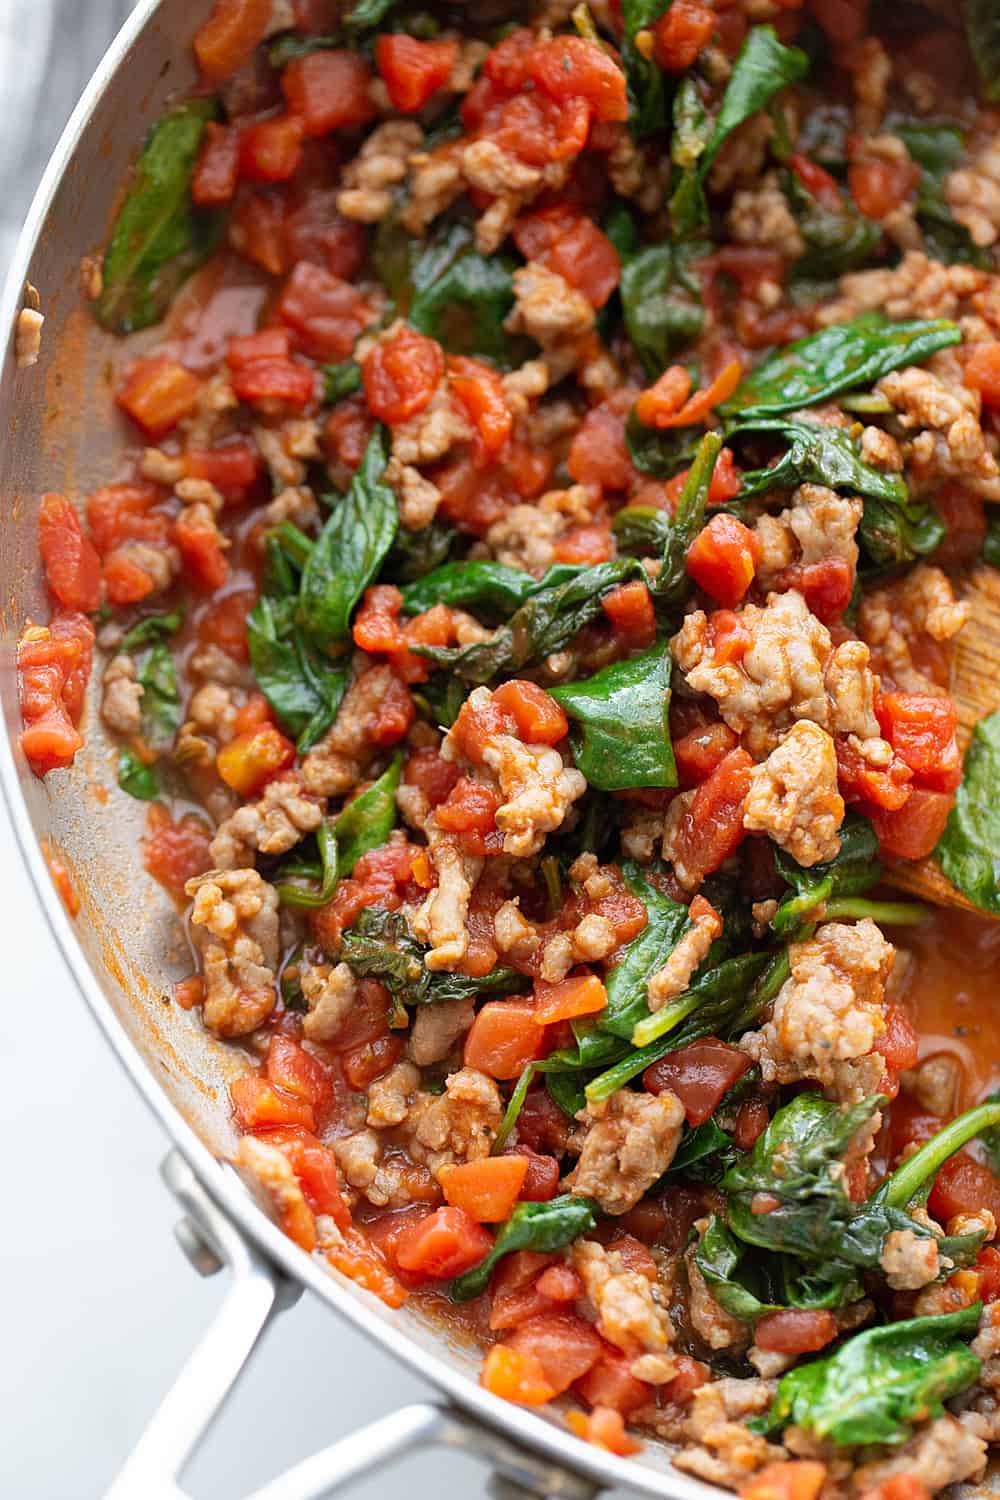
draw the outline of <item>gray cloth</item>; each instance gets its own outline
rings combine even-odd
[[[12,253],[16,238],[51,151],[96,65],[132,7],[132,0],[0,0],[0,99],[3,103],[4,139],[0,160],[0,280]]]

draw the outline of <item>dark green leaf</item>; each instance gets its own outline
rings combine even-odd
[[[547,1072],[545,1074],[545,1083],[547,1092],[569,1118],[573,1119],[586,1106],[586,1097],[583,1084],[577,1075],[569,1072]]]
[[[753,1323],[766,1314],[777,1310],[780,1304],[760,1298],[739,1275],[746,1256],[746,1247],[737,1241],[717,1215],[712,1215],[693,1253],[693,1260],[716,1301],[732,1316],[748,1323]]]
[[[508,342],[502,323],[514,302],[513,279],[514,262],[504,255],[483,256],[473,248],[471,226],[458,221],[447,226],[423,246],[408,272],[414,293],[407,319],[415,329],[439,341],[449,353],[481,356],[505,363],[508,357]]]
[[[624,30],[621,54],[626,77],[629,105],[629,126],[634,135],[640,138],[662,129],[666,122],[666,98],[664,76],[655,59],[647,59],[635,46],[635,37],[641,31],[650,29],[669,8],[671,0],[622,0],[622,19]]]
[[[365,588],[372,582],[396,534],[398,519],[396,500],[392,489],[380,480],[386,464],[386,439],[382,428],[376,427],[346,496],[336,506],[318,538],[303,569],[299,606],[299,619],[316,645],[323,647],[349,636],[351,614]]]
[[[969,47],[979,72],[985,96],[992,102],[1000,102],[1000,14],[993,0],[963,0],[963,10]]]
[[[176,633],[183,623],[184,615],[180,609],[166,614],[148,616],[138,622],[126,632],[121,641],[119,650],[123,652],[134,652],[140,647],[164,640]]]
[[[563,1248],[596,1227],[595,1207],[588,1198],[568,1194],[543,1202],[520,1203],[499,1231],[492,1249],[481,1263],[452,1282],[449,1294],[456,1303],[468,1301],[478,1296],[486,1289],[493,1269],[504,1255],[521,1250],[550,1253]]]
[[[663,966],[689,926],[688,906],[672,900],[646,879],[641,868],[630,860],[622,864],[622,875],[631,893],[641,900],[646,909],[647,921],[641,932],[628,943],[620,961],[606,978],[607,1009],[600,1019],[601,1029],[629,1041],[637,1021],[649,1014],[647,990],[649,978]]]
[[[862,894],[881,878],[881,867],[878,861],[878,841],[870,822],[853,811],[847,815],[840,831],[840,851],[832,861],[805,869],[783,850],[775,849],[776,872],[793,888],[795,894],[784,899],[769,924],[777,934],[784,936],[803,921],[819,904],[832,898]]]
[[[350,929],[344,933],[341,955],[359,977],[374,977],[384,984],[399,1004],[422,1004],[468,998],[474,995],[506,995],[526,988],[524,976],[499,966],[483,977],[428,971],[424,964],[425,949],[413,938],[401,913],[390,913],[370,908],[363,911]]]
[[[963,137],[955,127],[917,122],[894,122],[890,128],[904,142],[911,157],[921,168],[916,201],[916,215],[923,237],[923,247],[926,253],[948,264],[959,262],[990,270],[992,261],[988,251],[976,245],[966,227],[954,218],[944,190],[944,177],[959,166],[965,154]]]
[[[506,618],[542,587],[541,582],[523,570],[493,561],[454,561],[446,563],[407,585],[403,590],[403,612],[409,615],[421,613],[440,603],[459,608],[473,608],[485,614]]]
[[[335,825],[339,850],[339,874],[348,877],[362,855],[386,842],[396,822],[396,792],[402,771],[402,753],[398,752],[388,767],[377,780],[352,800],[337,817]]]
[[[301,909],[314,909],[324,906],[332,899],[340,873],[348,873],[338,870],[338,851],[335,824],[333,818],[325,818],[310,843],[315,843],[315,855],[311,856],[301,849],[281,863],[273,877],[273,883],[284,906]]]
[[[977,1303],[960,1312],[891,1323],[859,1333],[845,1341],[831,1356],[798,1366],[782,1378],[769,1415],[759,1422],[759,1429],[772,1435],[791,1423],[839,1446],[896,1445],[906,1440],[913,1425],[943,1415],[943,1402],[970,1387],[979,1375],[981,1363],[966,1346],[977,1330],[981,1305]]]
[[[143,689],[141,708],[141,737],[152,750],[162,752],[171,747],[182,716],[174,663],[170,650],[159,640],[140,659],[138,666],[138,681]]]
[[[652,506],[627,505],[616,513],[612,525],[618,551],[640,557],[658,557],[663,551],[671,531],[670,515],[665,511]]]
[[[769,432],[779,434],[789,446],[785,454],[773,465],[744,473],[741,477],[740,499],[745,500],[775,489],[792,488],[804,483],[813,483],[883,501],[889,506],[904,506],[908,501],[908,490],[902,477],[875,469],[861,459],[858,444],[849,428],[832,427],[806,420],[790,420],[786,418],[761,418],[740,424],[726,433],[727,442],[751,435]]]
[[[161,788],[158,770],[155,764],[146,764],[127,747],[119,750],[118,763],[118,783],[121,788],[134,798],[148,801],[153,800],[160,795]]]
[[[306,751],[319,740],[333,721],[346,689],[347,665],[333,661],[313,646],[295,622],[295,606],[293,598],[275,599],[264,595],[251,612],[247,621],[248,642],[251,662],[258,685],[284,727],[297,738],[299,751]]]
[[[719,1126],[713,1117],[698,1126],[686,1129],[672,1161],[667,1176],[714,1182],[718,1181],[739,1154],[730,1135]]]
[[[626,422],[626,443],[632,462],[643,473],[662,479],[673,478],[682,468],[690,466],[704,430],[696,427],[656,429],[640,423],[633,407]]]
[[[961,341],[958,325],[943,319],[890,322],[882,313],[867,313],[845,324],[825,328],[766,357],[744,380],[730,401],[721,409],[723,413],[741,418],[780,415],[827,400],[843,391],[870,385],[895,369],[923,362],[934,353]]]
[[[708,144],[699,161],[699,171],[703,180],[721,146],[736,128],[767,105],[779,90],[802,79],[809,70],[809,57],[801,49],[782,44],[772,26],[753,26],[749,32],[734,65]]]
[[[704,321],[704,310],[697,281],[684,269],[694,256],[683,253],[671,243],[646,247],[623,263],[619,288],[626,330],[650,378],[657,379],[677,351],[687,346],[700,334]],[[697,245],[693,255],[706,254],[710,246]]]
[[[704,525],[708,493],[722,441],[718,433],[708,432],[702,437],[674,511],[659,573],[651,586],[651,591],[658,603],[669,608],[683,603],[692,586],[686,569],[687,550]]]
[[[435,518],[430,524],[414,532],[400,526],[382,569],[382,578],[403,585],[418,580],[445,562],[459,539],[458,531],[442,519]]]
[[[980,720],[965,755],[962,780],[944,832],[935,851],[935,856],[948,879],[981,909],[994,915],[1000,915],[1000,710]]]
[[[562,706],[571,720],[570,739],[576,764],[592,787],[606,791],[638,787],[668,787],[676,785],[676,772],[669,726],[671,663],[669,647],[657,646],[637,657],[608,665],[591,678],[551,689],[550,694]]]
[[[343,17],[343,26],[347,31],[356,35],[364,31],[372,30],[380,26],[398,3],[398,0],[355,0]]]
[[[270,44],[268,50],[268,60],[272,68],[279,70],[283,68],[289,63],[317,51],[330,50],[343,46],[343,37],[327,35],[306,36],[292,30],[275,38]]]
[[[978,1132],[978,1138],[982,1146],[987,1163],[995,1176],[1000,1176],[1000,1125],[990,1125]],[[1000,1091],[995,1091],[987,1095],[983,1103],[1000,1104]]]
[[[682,79],[674,98],[672,116],[671,159],[675,172],[675,184],[669,205],[671,223],[675,237],[681,241],[688,239],[708,221],[708,211],[699,165],[712,133],[713,125],[702,101],[698,85],[689,73]]]
[[[782,169],[780,176],[781,186],[805,243],[805,252],[794,262],[793,274],[796,279],[832,279],[864,265],[882,238],[882,226],[861,215],[850,198],[841,195],[839,207],[835,209],[820,202],[790,169]]]
[[[357,362],[352,359],[333,365],[329,364],[322,367],[322,372],[324,383],[324,401],[333,404],[361,389],[362,382],[361,369]]]
[[[219,215],[194,208],[190,193],[190,181],[207,121],[216,117],[218,109],[215,99],[192,99],[166,113],[153,127],[137,165],[135,180],[117,217],[103,262],[103,289],[95,307],[100,325],[118,334],[130,333],[161,321],[181,283],[214,251],[221,225]]]

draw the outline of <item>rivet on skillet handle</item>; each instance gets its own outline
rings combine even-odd
[[[182,1247],[201,1275],[227,1266],[233,1277],[221,1309],[161,1405],[104,1500],[188,1500],[178,1481],[194,1452],[234,1388],[269,1320],[296,1300],[300,1290],[253,1248],[214,1204],[178,1151],[165,1158],[161,1173],[186,1213],[177,1230]],[[406,1407],[325,1448],[251,1494],[245,1500],[322,1500],[407,1454],[431,1445],[455,1448],[484,1459],[496,1468],[489,1485],[494,1500],[594,1500],[599,1487],[522,1449],[500,1433],[474,1423],[457,1410],[428,1402]]]

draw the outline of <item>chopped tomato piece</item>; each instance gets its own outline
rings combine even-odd
[[[462,1210],[472,1219],[480,1223],[494,1224],[502,1222],[508,1218],[518,1200],[528,1168],[527,1158],[513,1155],[499,1155],[468,1162],[443,1166],[437,1175],[447,1203]]]
[[[573,204],[560,203],[533,212],[519,220],[512,231],[514,242],[527,260],[539,263],[560,275],[572,286],[583,293],[595,308],[602,308],[620,281],[621,265],[619,254],[611,242],[590,217]]]
[[[544,1033],[531,1024],[534,1002],[528,999],[513,998],[488,1002],[481,1007],[466,1037],[464,1049],[464,1065],[487,1073],[492,1077],[503,1080],[517,1078],[528,1063],[541,1055],[544,1049]]]
[[[911,860],[918,860],[932,853],[944,830],[954,799],[953,794],[936,792],[917,787],[913,789],[904,807],[896,811],[875,807],[865,809],[878,837],[882,853]]]
[[[389,1269],[384,1259],[365,1233],[356,1226],[351,1226],[343,1233],[342,1244],[326,1251],[328,1260],[333,1267],[365,1289],[371,1292],[392,1309],[400,1307],[408,1296],[408,1291]]]
[[[848,188],[860,212],[867,217],[877,221],[883,220],[890,214],[899,210],[907,200],[919,180],[920,172],[910,160],[892,161],[879,157],[869,157],[852,162],[848,170]]]
[[[628,453],[625,438],[625,416],[609,402],[604,402],[590,410],[584,417],[574,435],[567,460],[567,468],[571,477],[580,484],[594,485],[613,490],[624,489],[630,484],[635,472]]]
[[[744,839],[743,814],[753,762],[745,750],[735,748],[696,790],[677,827],[673,842],[674,862],[684,864],[692,884],[717,869],[734,853]]]
[[[715,407],[728,400],[740,384],[742,377],[742,366],[739,360],[734,359],[728,363],[709,385],[688,398],[680,408],[673,412],[658,413],[652,425],[661,428],[682,427],[705,421]]]
[[[185,477],[205,479],[215,486],[229,503],[236,504],[243,500],[246,492],[257,480],[261,467],[261,461],[256,447],[249,441],[237,438],[211,448],[188,448],[183,456]]]
[[[487,454],[495,455],[509,439],[513,424],[513,415],[504,395],[502,380],[498,373],[480,361],[460,356],[453,356],[448,359],[448,369],[452,390],[464,407],[477,432]]]
[[[369,96],[371,73],[366,60],[356,52],[345,50],[318,50],[290,62],[283,70],[281,84],[290,111],[302,119],[306,134],[318,137],[338,128],[364,124],[373,118],[375,111]]]
[[[39,516],[39,547],[49,590],[61,607],[85,613],[97,609],[101,596],[101,562],[93,544],[84,534],[76,510],[64,496],[48,492],[42,498]]]
[[[992,407],[1000,407],[1000,341],[990,341],[974,344],[964,369],[964,384],[969,388],[980,393],[985,405]]]
[[[229,575],[229,566],[223,551],[223,539],[215,526],[195,514],[197,507],[188,507],[176,521],[174,535],[186,569],[193,582],[203,589],[215,590],[225,583]]]
[[[928,1201],[928,1212],[943,1223],[959,1214],[972,1214],[985,1208],[996,1216],[1000,1211],[1000,1181],[986,1165],[976,1160],[964,1149],[946,1161],[937,1173]]]
[[[574,36],[559,36],[540,44],[536,43],[527,56],[526,74],[557,100],[576,98],[586,101],[599,121],[624,122],[628,117],[628,104],[624,74],[617,61],[599,43]]]
[[[264,1064],[265,1073],[270,1082],[284,1091],[304,1100],[312,1106],[319,1126],[324,1123],[333,1105],[333,1086],[329,1069],[291,1038],[276,1032],[271,1038]]]
[[[433,808],[445,801],[461,776],[460,768],[453,762],[444,760],[436,749],[422,748],[412,752],[406,762],[403,775],[404,783],[418,787],[424,792]]]
[[[438,806],[437,818],[438,826],[448,831],[463,833],[474,831],[484,835],[495,829],[495,815],[501,799],[492,787],[462,776],[443,803]]]
[[[961,757],[956,739],[957,709],[950,697],[918,693],[888,692],[878,696],[876,712],[883,735],[914,774],[916,784],[941,792],[953,792],[961,780]]]
[[[531,1251],[516,1251],[501,1259],[492,1276],[490,1284],[490,1330],[502,1331],[512,1328],[538,1314],[556,1310],[551,1299],[539,1290],[538,1282],[542,1273],[554,1263],[553,1256]]]
[[[552,697],[536,684],[528,680],[512,679],[501,685],[493,695],[493,703],[502,713],[510,715],[514,721],[518,737],[528,744],[556,745],[568,734],[568,720],[563,710]]]
[[[271,19],[272,0],[214,0],[210,15],[195,34],[193,45],[200,70],[208,80],[217,83],[228,79],[248,62],[255,48],[264,37]]]
[[[236,189],[240,152],[240,137],[235,128],[207,122],[197,162],[191,180],[191,196],[196,205],[214,207],[228,203],[233,197]]]
[[[518,1197],[523,1201],[547,1201],[556,1195],[560,1173],[559,1162],[552,1156],[539,1154],[526,1144],[520,1142],[515,1146],[507,1148],[507,1153],[521,1155],[528,1160],[528,1168]]]
[[[672,742],[680,786],[689,788],[705,780],[717,767],[731,750],[738,745],[738,737],[721,720],[694,729]]]
[[[987,1245],[980,1250],[976,1260],[977,1290],[978,1299],[988,1305],[1000,1299],[1000,1251],[995,1246]]]
[[[604,1345],[593,1326],[571,1312],[560,1311],[541,1314],[519,1325],[505,1342],[520,1353],[533,1355],[540,1360],[547,1381],[558,1395],[590,1370],[600,1357]]]
[[[395,1259],[401,1269],[435,1279],[450,1279],[463,1273],[483,1260],[493,1246],[492,1236],[468,1214],[460,1208],[449,1205],[434,1211],[418,1223],[411,1226],[400,1235],[395,1245]]]
[[[201,381],[177,361],[160,356],[141,360],[133,366],[116,395],[117,402],[152,439],[160,439],[195,408],[201,388]]]
[[[673,1092],[683,1104],[688,1124],[694,1126],[702,1124],[712,1115],[725,1094],[745,1073],[750,1065],[750,1059],[736,1048],[709,1036],[670,1053],[646,1070],[643,1076],[644,1086],[650,1093]]]
[[[125,548],[111,553],[105,561],[102,571],[107,598],[111,604],[121,606],[137,603],[150,595],[156,589],[156,581],[150,572],[130,555],[129,550]]]
[[[755,1342],[762,1349],[794,1355],[816,1352],[837,1337],[838,1331],[836,1320],[830,1312],[788,1308],[765,1315],[756,1325]]]
[[[244,188],[237,192],[230,215],[228,237],[229,243],[240,256],[275,276],[284,275],[288,265],[288,255],[285,238],[285,219],[284,200],[275,193]]]
[[[886,1029],[876,1042],[874,1050],[884,1057],[887,1069],[897,1073],[916,1067],[919,1060],[919,1038],[912,1022],[907,1014],[898,1004],[890,1003],[886,1008]]]
[[[615,555],[614,541],[609,525],[594,525],[573,527],[555,542],[553,552],[555,562],[594,565],[608,560]]]
[[[257,596],[255,589],[242,588],[227,593],[221,597],[210,602],[204,607],[197,622],[197,636],[201,645],[215,645],[234,661],[245,663],[249,661],[246,619],[256,602]]]
[[[239,399],[270,413],[276,408],[298,410],[308,405],[314,398],[316,385],[314,372],[307,366],[284,356],[252,359],[233,368],[232,379],[233,390]]]
[[[376,39],[375,56],[378,69],[386,85],[393,108],[405,113],[417,113],[448,80],[459,54],[458,44],[455,40],[421,41],[403,33],[382,34]]]
[[[742,1150],[750,1150],[769,1123],[769,1112],[766,1100],[760,1096],[754,1096],[741,1104],[737,1113],[736,1122],[733,1132],[733,1141]]]
[[[404,1043],[401,1037],[385,1033],[361,1045],[343,1053],[341,1060],[344,1077],[351,1088],[357,1092],[362,1092],[377,1078],[383,1075],[401,1059],[404,1051]]]
[[[794,153],[790,159],[790,165],[796,176],[809,193],[822,205],[831,211],[836,211],[842,207],[841,192],[835,178],[823,168],[802,153]]]
[[[362,367],[365,396],[371,413],[378,419],[391,425],[403,422],[422,411],[429,403],[445,371],[444,353],[439,343],[402,324],[392,333],[378,341],[365,357]]]
[[[212,834],[208,824],[195,814],[184,814],[176,823],[161,804],[153,804],[147,816],[146,836],[143,842],[143,859],[146,870],[161,884],[176,894],[182,893],[186,882],[211,868],[210,846]]]
[[[225,783],[246,799],[257,792],[270,779],[295,761],[295,746],[272,724],[268,723],[236,737],[218,752],[216,762],[218,773]]]
[[[641,392],[635,405],[637,419],[646,425],[659,427],[667,425],[669,420],[687,401],[691,388],[691,377],[683,366],[676,365],[667,368],[653,386]]]
[[[760,543],[754,533],[738,519],[725,513],[718,513],[711,518],[689,547],[686,560],[687,571],[697,585],[724,607],[733,608],[742,600],[753,580],[761,552]]]
[[[371,320],[371,310],[357,289],[322,267],[304,261],[297,264],[283,289],[276,308],[277,316],[294,331],[296,341],[304,353],[319,360],[341,360],[348,356],[361,333]]]
[[[660,19],[654,27],[656,60],[662,68],[671,73],[684,73],[711,39],[716,25],[716,12],[700,0],[674,0],[669,9]]]
[[[85,741],[75,726],[83,705],[83,697],[91,665],[94,631],[85,614],[55,615],[49,626],[28,627],[18,644],[18,681],[22,716],[25,726],[21,736],[21,746],[35,774],[43,776],[50,770],[68,766]]]
[[[242,1130],[250,1131],[275,1126],[301,1126],[313,1133],[316,1127],[314,1112],[311,1103],[297,1095],[289,1093],[256,1073],[247,1073],[230,1084],[230,1094],[236,1119]]]
[[[350,1214],[341,1194],[334,1153],[303,1127],[285,1126],[258,1132],[260,1139],[282,1151],[289,1161],[313,1212],[331,1217],[342,1231],[350,1225]]]
[[[923,1481],[914,1472],[894,1475],[862,1493],[861,1500],[931,1500],[931,1492]]]
[[[596,975],[588,974],[571,977],[557,983],[535,982],[535,1005],[531,1018],[535,1025],[542,1026],[600,1012],[607,1006],[607,994],[604,984]]]
[[[361,269],[367,255],[367,242],[364,226],[341,215],[336,206],[338,191],[336,187],[297,181],[292,186],[292,193],[284,220],[284,237],[290,262],[306,261],[323,266],[334,275],[346,281],[353,281]]]
[[[646,584],[639,580],[611,589],[601,600],[602,610],[611,622],[616,634],[630,650],[642,649],[652,644],[656,636],[656,619],[651,595]]]
[[[239,138],[239,175],[242,180],[257,183],[284,182],[295,175],[302,158],[303,122],[298,116],[282,115],[271,119],[260,121],[243,129]]]
[[[135,540],[161,545],[169,541],[169,521],[165,513],[152,510],[158,499],[157,487],[144,481],[132,481],[99,488],[88,497],[86,504],[87,525],[94,544],[101,556],[105,556],[125,542]]]
[[[589,1414],[570,1410],[566,1415],[567,1423],[578,1437],[619,1456],[630,1456],[641,1450],[642,1444],[626,1432],[624,1418],[620,1412],[609,1407],[597,1405]]]
[[[823,1463],[807,1460],[789,1460],[768,1465],[741,1486],[739,1492],[740,1500],[816,1500],[826,1480],[827,1470]]]
[[[610,1408],[627,1416],[649,1402],[653,1395],[653,1388],[647,1383],[637,1379],[630,1372],[631,1360],[620,1351],[605,1344],[598,1359],[589,1371],[574,1383],[573,1391],[592,1406]]]
[[[533,1406],[547,1404],[556,1393],[548,1383],[540,1359],[529,1353],[523,1353],[498,1343],[488,1351],[480,1379],[484,1388],[492,1394],[518,1404]]]

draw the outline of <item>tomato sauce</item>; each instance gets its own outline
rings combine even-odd
[[[901,964],[910,956],[913,961],[905,992],[906,1004],[920,1039],[921,1059],[947,1052],[961,1062],[958,1108],[965,1109],[1000,1084],[1000,1011],[996,1003],[1000,958],[1000,923],[956,911],[937,909],[920,928],[895,935]]]

